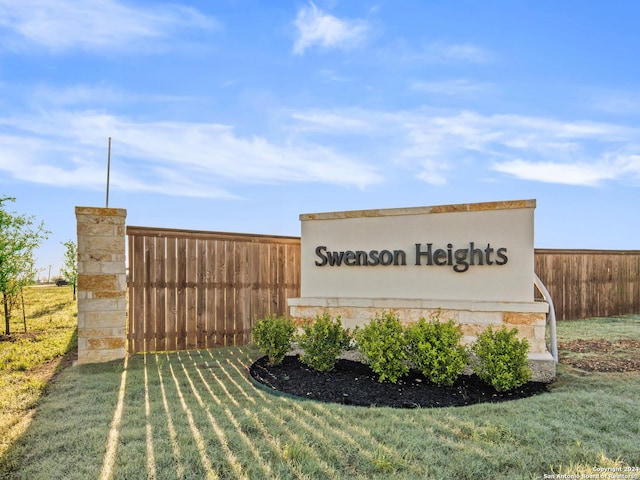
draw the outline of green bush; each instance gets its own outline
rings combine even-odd
[[[397,316],[392,313],[383,312],[381,316],[377,316],[369,323],[354,333],[357,346],[371,368],[379,376],[378,381],[388,380],[396,384],[400,377],[406,375],[409,369],[408,364],[407,342],[404,329]]]
[[[425,377],[436,384],[449,386],[453,384],[467,364],[468,360],[468,354],[464,347],[459,344],[462,334],[460,327],[451,320],[441,323],[439,317],[427,322],[423,317],[415,324],[410,326],[406,332],[409,346],[410,358],[415,368],[421,371]]]
[[[341,320],[339,316],[334,320],[329,314],[325,313],[324,315],[316,317],[315,322],[307,322],[303,327],[303,332],[298,338],[298,345],[303,351],[301,358],[302,362],[314,369],[323,372],[327,372],[333,369],[339,355],[348,347],[350,342],[349,331],[342,327]]]
[[[282,316],[273,315],[259,321],[252,329],[254,343],[259,347],[264,354],[268,355],[270,365],[277,365],[283,362],[284,357],[291,347],[292,338],[296,328],[292,320]]]
[[[472,363],[476,373],[481,379],[490,384],[498,391],[507,391],[526,383],[531,377],[531,372],[528,366],[528,358],[529,342],[524,338],[520,340],[516,338],[518,330],[516,328],[508,329],[504,326],[495,333],[490,325],[486,330],[479,335],[472,348],[473,353],[477,356]]]

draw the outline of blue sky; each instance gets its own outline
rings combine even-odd
[[[60,242],[75,238],[74,206],[104,206],[108,137],[112,137],[110,207],[126,208],[129,225],[288,235],[300,235],[300,213],[537,198],[535,246],[542,248],[640,249],[640,61],[640,3],[626,0],[506,1],[457,1],[219,0],[215,1],[47,0],[0,0],[0,195],[18,197],[10,210],[35,215],[53,233],[38,253],[38,267],[58,273],[64,250]]]

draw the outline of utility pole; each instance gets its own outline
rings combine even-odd
[[[51,273],[51,271],[52,265],[49,265],[48,276],[47,284],[48,283],[50,283]]]

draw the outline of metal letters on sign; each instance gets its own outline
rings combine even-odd
[[[475,242],[469,242],[468,248],[454,248],[453,243],[447,243],[446,248],[434,248],[433,243],[415,243],[414,265],[419,266],[423,265],[430,266],[450,266],[455,272],[460,273],[468,271],[470,267],[482,265],[491,266],[502,266],[508,264],[507,248],[503,247],[495,248],[488,242],[484,248],[476,246]],[[320,267],[327,266],[394,266],[407,265],[407,254],[405,250],[397,249],[392,250],[388,249],[366,251],[362,250],[353,250],[335,251],[329,250],[327,246],[318,246],[315,250],[316,258],[315,265]]]

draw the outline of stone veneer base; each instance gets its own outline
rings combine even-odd
[[[460,325],[463,334],[462,343],[468,345],[475,341],[478,335],[490,325],[499,328],[504,325],[509,328],[518,328],[518,337],[527,339],[530,345],[529,361],[532,371],[534,381],[551,382],[556,376],[556,363],[546,347],[546,314],[549,308],[547,302],[493,302],[415,299],[330,298],[305,297],[288,299],[289,314],[299,325],[305,320],[327,313],[334,317],[340,316],[344,327],[352,329],[366,324],[379,313],[385,311],[395,313],[405,325],[416,322],[421,318],[428,319],[438,317],[444,321],[451,319]]]

